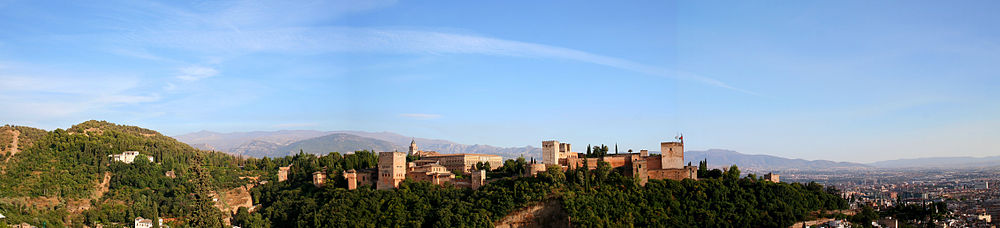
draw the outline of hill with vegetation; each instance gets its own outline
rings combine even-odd
[[[213,205],[213,195],[220,190],[256,183],[240,177],[260,174],[238,167],[245,161],[226,154],[199,150],[152,130],[91,120],[66,128],[47,131],[25,127],[6,126],[0,130],[2,142],[17,141],[20,152],[13,155],[6,153],[0,164],[0,212],[7,217],[1,223],[17,224],[23,222],[38,226],[93,226],[100,224],[113,227],[132,223],[135,217],[165,218],[177,227],[222,224],[223,213]],[[130,164],[110,160],[108,155],[119,154],[125,151],[137,151],[141,154]],[[11,128],[19,133],[9,134]],[[146,157],[152,157],[155,162],[150,162]]]

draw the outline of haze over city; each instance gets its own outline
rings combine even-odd
[[[902,4],[863,1],[759,3],[755,2],[648,2],[640,5],[615,2],[533,2],[529,4],[453,1],[434,2],[388,1],[280,2],[139,2],[131,1],[69,2],[0,1],[0,84],[0,120],[5,124],[27,125],[51,130],[93,119],[140,126],[172,136],[204,130],[220,132],[294,129],[388,131],[410,136],[498,146],[540,146],[541,140],[558,139],[581,147],[589,143],[617,144],[623,148],[658,148],[658,143],[684,133],[688,150],[717,148],[794,158],[860,162],[923,157],[1000,155],[994,142],[1000,137],[1000,69],[995,67],[1000,53],[997,3],[989,1],[949,2],[913,1]]]

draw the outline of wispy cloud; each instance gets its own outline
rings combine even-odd
[[[105,111],[112,107],[159,101],[162,97],[154,92],[138,90],[141,85],[136,77],[126,76],[111,76],[103,75],[97,76],[93,73],[79,72],[62,72],[32,69],[33,67],[18,66],[8,70],[0,71],[0,103],[4,104],[4,108],[0,109],[0,116],[20,119],[59,118],[90,111]]]
[[[663,68],[614,57],[596,54],[580,50],[534,43],[517,41],[474,35],[426,31],[369,28],[329,27],[314,28],[310,27],[297,27],[257,30],[242,30],[238,32],[221,29],[216,30],[156,32],[144,35],[142,41],[152,45],[208,53],[257,52],[314,53],[339,52],[373,52],[423,54],[473,54],[514,57],[562,59],[601,65],[653,76],[670,78],[695,82],[749,94],[757,95],[757,93],[736,87],[716,79],[690,72]]]
[[[399,114],[400,117],[402,117],[414,119],[437,119],[442,117],[441,115],[437,114],[417,113],[406,113],[402,114]]]
[[[196,11],[154,3],[134,3],[133,7],[165,19],[161,22],[141,26],[147,29],[131,31],[109,41],[109,45],[126,45],[136,47],[157,47],[184,51],[203,57],[217,55],[238,55],[256,52],[278,52],[298,54],[317,54],[333,52],[371,52],[404,53],[423,55],[454,54],[471,54],[531,58],[562,59],[606,66],[647,75],[695,82],[749,94],[758,94],[707,76],[676,69],[669,69],[571,48],[478,35],[423,30],[403,29],[307,26],[349,14],[393,5],[396,1],[364,1],[305,2],[293,4],[277,1],[249,1],[208,3]],[[148,59],[157,58],[155,54],[141,51],[119,51],[119,54]],[[192,74],[186,74],[179,78],[186,80],[196,80],[204,77]],[[94,34],[95,37],[105,38],[107,34]]]
[[[179,69],[180,73],[176,78],[187,81],[195,81],[214,76],[218,75],[219,71],[211,67],[195,66],[184,67]]]

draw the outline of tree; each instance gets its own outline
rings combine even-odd
[[[218,209],[214,207],[212,198],[210,194],[212,187],[210,183],[211,177],[209,173],[202,166],[202,156],[196,156],[194,159],[194,169],[196,177],[195,200],[190,218],[187,222],[195,227],[222,227],[222,213]]]
[[[491,170],[491,166],[489,162],[477,162],[475,166],[476,169],[479,170],[484,170],[489,171]]]
[[[730,180],[735,180],[739,179],[740,175],[740,171],[736,165],[732,165],[723,175],[725,179]]]
[[[707,167],[707,158],[702,161],[699,162],[699,168],[697,172],[697,176],[700,178],[703,178],[708,177],[708,173],[709,171]]]

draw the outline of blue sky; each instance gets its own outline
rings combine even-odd
[[[683,131],[689,150],[717,148],[795,158],[866,162],[889,159],[937,156],[1000,156],[1000,67],[1000,6],[990,1],[936,2],[926,1],[763,1],[741,2],[689,1],[602,2],[556,1],[309,1],[249,1],[145,2],[131,1],[57,2],[0,0],[0,121],[55,130],[93,118],[146,127],[171,135],[206,130],[222,132],[291,129],[387,131],[420,137],[449,139],[461,143],[506,146],[540,145],[541,140],[555,139],[581,145],[618,142],[621,148],[653,148]]]

